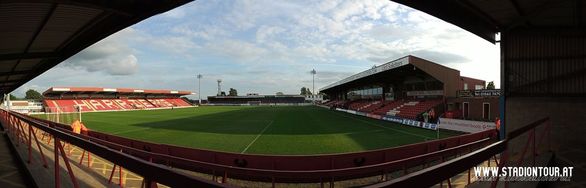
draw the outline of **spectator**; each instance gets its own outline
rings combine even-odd
[[[495,123],[496,129],[495,129],[497,137],[500,141],[500,134],[501,122],[499,117],[495,117]]]

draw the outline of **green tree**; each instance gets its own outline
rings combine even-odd
[[[312,94],[309,88],[303,87],[302,87],[300,91],[301,91],[300,94],[301,95],[311,95]]]
[[[277,97],[278,96],[283,95],[285,94],[282,92],[276,92]]]
[[[487,84],[486,89],[495,89],[494,81],[491,81]]]
[[[25,95],[25,99],[29,99],[40,100],[42,99],[42,95],[38,92],[36,90],[30,89],[27,91],[26,91]]]
[[[12,100],[19,100],[21,99],[11,94],[9,94],[9,99]]]
[[[230,87],[228,96],[238,96],[237,91],[236,89],[232,88],[231,89]]]

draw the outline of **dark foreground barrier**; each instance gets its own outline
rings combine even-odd
[[[39,141],[36,136],[35,132],[40,130],[51,135],[53,138],[55,149],[55,163],[53,167],[55,170],[55,183],[54,187],[61,187],[59,157],[66,157],[61,141],[69,143],[101,157],[125,168],[145,178],[144,187],[153,187],[155,182],[174,187],[181,187],[187,185],[192,185],[196,187],[226,187],[226,185],[206,180],[176,171],[168,167],[153,164],[124,153],[118,151],[98,143],[92,142],[84,138],[73,135],[70,131],[62,129],[57,126],[18,113],[10,112],[0,109],[0,121],[6,130],[16,138],[16,142],[22,142],[28,144],[28,150],[29,162],[31,155],[31,147],[33,147],[33,141],[39,147]],[[79,186],[68,160],[64,160],[71,180],[75,188]],[[50,168],[43,155],[44,168]]]
[[[111,151],[125,156],[129,155],[143,159],[143,163],[151,165],[155,163],[177,168],[209,174],[213,175],[213,180],[221,176],[221,182],[226,182],[228,178],[277,183],[282,182],[298,183],[313,182],[332,182],[336,181],[375,176],[381,176],[381,180],[386,180],[386,174],[399,171],[408,174],[408,168],[442,162],[447,158],[464,154],[493,143],[495,137],[494,130],[487,131],[409,145],[393,148],[351,153],[324,155],[294,156],[270,155],[256,155],[211,151],[145,142],[97,132],[90,131],[87,135],[71,135],[69,126],[11,112],[10,113],[3,111],[3,115],[22,120],[47,130],[51,133],[60,134],[56,137],[65,136],[69,137],[63,140],[85,149],[87,147],[106,147]],[[109,160],[110,153],[97,152],[97,154]],[[94,154],[95,152],[90,149],[86,149]],[[125,167],[123,163],[119,164]]]
[[[447,179],[448,187],[451,187],[449,179],[462,172],[468,171],[468,183],[470,183],[470,168],[474,167],[479,164],[494,157],[497,166],[501,168],[505,166],[523,166],[524,160],[531,160],[528,166],[535,166],[536,157],[542,153],[547,152],[551,152],[551,132],[550,117],[545,117],[526,125],[507,134],[506,139],[501,141],[496,142],[472,152],[426,169],[389,181],[373,185],[370,187],[430,187]],[[516,157],[516,161],[510,160],[513,158],[508,150],[514,144],[519,144],[513,141],[517,139],[524,139],[521,135],[525,135],[527,139],[526,144],[522,145],[522,152]],[[498,183],[502,180],[497,176],[490,184],[491,188],[497,187]],[[504,181],[504,187],[509,187],[509,181]],[[543,146],[542,151],[538,151],[537,146]],[[496,160],[496,155],[500,155],[500,160]],[[536,130],[541,127],[540,133]],[[531,153],[526,152],[531,148]],[[529,155],[526,159],[525,155]]]

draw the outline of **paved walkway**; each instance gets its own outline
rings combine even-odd
[[[11,148],[12,147],[7,138],[4,132],[0,131],[0,187],[5,188],[12,188],[31,187],[35,185],[31,181],[26,174],[26,169],[21,169],[24,167],[18,164],[20,162],[16,155]]]

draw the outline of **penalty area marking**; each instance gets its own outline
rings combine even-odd
[[[338,112],[333,112],[336,114],[340,116],[351,118],[365,123],[379,127],[386,129],[392,130],[398,132],[415,136],[423,138],[426,140],[431,139],[433,140],[434,138],[421,135],[400,130],[389,127],[384,126],[380,125],[364,120],[355,117],[343,115],[342,114],[338,114]]]
[[[274,121],[271,121],[270,123],[266,125],[264,129],[254,138],[255,139],[251,141],[247,146],[241,153],[242,154],[246,152],[250,147],[251,145],[255,143],[258,138],[263,134]]]

